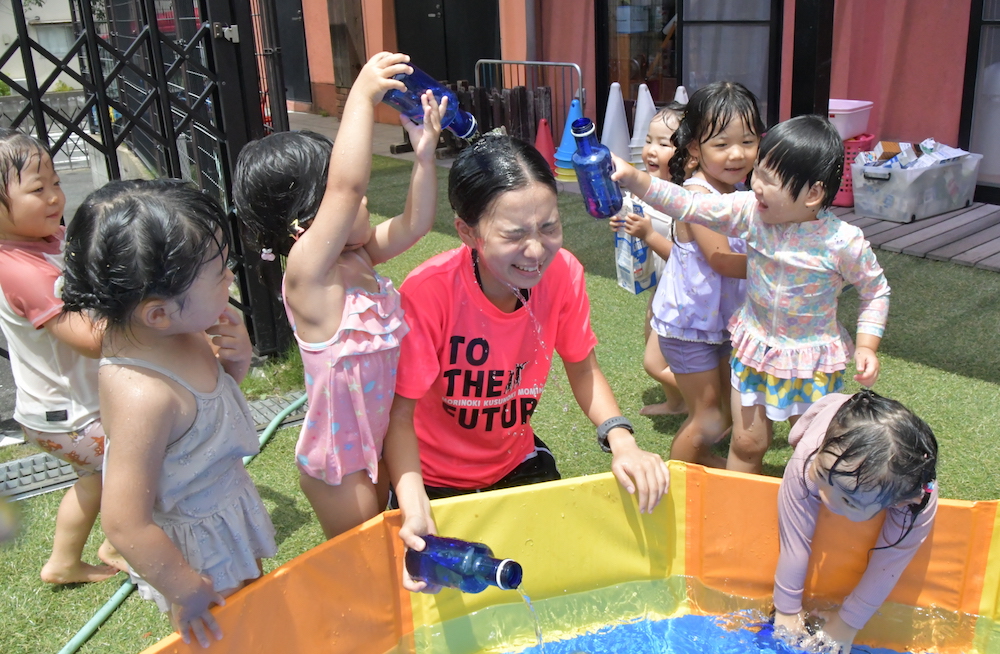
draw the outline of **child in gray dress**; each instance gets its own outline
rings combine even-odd
[[[68,229],[63,300],[68,310],[87,310],[106,325],[99,376],[100,403],[107,439],[103,525],[110,540],[126,557],[144,598],[155,599],[187,643],[191,633],[207,648],[209,631],[218,639],[223,635],[208,608],[261,574],[260,559],[275,555],[274,528],[241,459],[259,450],[254,424],[237,383],[248,373],[251,354],[249,338],[240,316],[229,304],[229,288],[234,276],[227,266],[228,242],[224,212],[213,198],[178,180],[112,182],[88,196]]]

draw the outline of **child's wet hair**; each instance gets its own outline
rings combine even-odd
[[[758,149],[757,164],[773,172],[783,187],[795,199],[804,190],[819,182],[824,186],[823,208],[830,207],[840,187],[844,166],[844,145],[839,133],[826,117],[815,115],[802,115],[780,123],[769,130],[762,140]]]
[[[814,455],[828,454],[834,460],[828,469],[816,471],[826,476],[828,482],[837,485],[847,493],[877,491],[876,501],[884,508],[908,501],[917,502],[910,505],[914,516],[926,506],[936,474],[938,444],[931,428],[921,419],[899,402],[879,395],[869,390],[862,390],[854,395],[838,409],[829,425],[823,442]]]
[[[486,134],[461,152],[452,167],[449,176],[449,201],[456,215],[471,227],[475,227],[501,194],[527,187],[533,182],[541,183],[556,193],[557,187],[553,173],[545,159],[532,145],[511,136],[495,134]]]
[[[233,184],[234,205],[238,216],[256,237],[260,246],[271,248],[278,254],[287,254],[293,243],[297,228],[305,229],[317,213],[325,192],[333,143],[326,136],[309,131],[277,132],[247,144],[238,157]]]
[[[173,179],[114,181],[91,193],[79,207],[67,230],[63,298],[66,311],[90,310],[96,319],[106,321],[108,330],[126,330],[139,303],[152,298],[167,299],[181,297],[191,286],[206,264],[226,266],[224,254],[229,245],[229,234],[223,209],[215,199],[188,183]]]
[[[686,106],[685,104],[677,101],[671,101],[656,112],[650,121],[651,124],[657,121],[662,121],[669,129],[675,129],[675,126],[680,124],[684,114]],[[670,124],[673,122],[675,125]]]
[[[50,154],[47,147],[37,139],[20,131],[8,128],[0,128],[0,175],[2,179],[0,186],[0,202],[6,210],[10,211],[10,200],[8,189],[14,174],[19,178],[25,167],[34,159],[40,165]]]
[[[743,85],[737,82],[714,82],[700,88],[690,96],[679,125],[672,138],[675,148],[675,152],[669,163],[671,182],[681,185],[688,175],[687,165],[691,156],[687,147],[693,143],[701,144],[721,133],[734,120],[740,120],[758,137],[764,132],[765,126],[761,117],[756,96]]]

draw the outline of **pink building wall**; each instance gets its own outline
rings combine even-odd
[[[830,97],[874,101],[868,131],[883,139],[918,141],[929,136],[949,145],[957,145],[963,87],[971,0],[836,0]],[[594,119],[597,102],[595,47],[594,0],[499,0],[502,58],[575,62],[582,68],[587,96],[586,114]],[[326,1],[304,0],[303,9],[315,109],[336,112],[337,100]],[[395,49],[396,42],[393,0],[362,0],[367,53]],[[781,77],[780,117],[789,117],[795,0],[785,0]],[[535,1],[535,53],[531,53],[528,10],[530,2]],[[388,106],[379,109],[378,118],[387,123],[399,120]]]
[[[884,140],[919,141],[930,136],[947,145],[957,145],[965,70],[971,0],[877,0],[838,0],[835,5],[834,34],[830,97],[874,102],[867,131]],[[794,16],[794,0],[785,0],[782,64],[781,118],[789,117]]]

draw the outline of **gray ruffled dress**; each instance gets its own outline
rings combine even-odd
[[[242,462],[242,457],[259,453],[259,444],[249,407],[235,380],[219,366],[218,384],[212,392],[200,393],[170,371],[141,360],[128,358],[103,358],[100,365],[119,365],[151,370],[173,380],[191,393],[197,401],[197,413],[190,430],[167,446],[153,510],[153,520],[178,548],[193,569],[210,577],[217,591],[235,588],[260,575],[256,560],[273,556],[276,552],[274,527],[258,493]],[[170,609],[164,596],[132,572],[141,597],[154,600],[163,612]]]

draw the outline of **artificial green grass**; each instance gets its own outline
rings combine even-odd
[[[905,403],[933,427],[941,445],[939,477],[943,497],[977,500],[1000,498],[1000,477],[994,474],[1000,455],[993,443],[995,425],[1000,424],[1000,388],[995,381],[1000,359],[995,326],[1000,322],[1000,274],[885,252],[877,252],[893,290],[888,330],[880,351],[882,373],[875,390]],[[566,247],[582,261],[587,271],[593,327],[599,338],[598,358],[623,411],[636,424],[639,443],[648,450],[665,453],[682,418],[674,416],[639,417],[641,405],[662,400],[662,390],[642,371],[643,323],[648,295],[634,296],[616,286],[611,238],[606,221],[596,221],[585,213],[578,195],[561,194],[559,201]],[[0,553],[0,572],[4,581],[0,604],[4,627],[0,636],[0,651],[9,654],[57,652],[118,588],[123,576],[103,583],[54,588],[40,582],[38,572],[48,555],[60,491],[17,503],[23,515],[21,536]],[[298,487],[293,452],[297,428],[280,430],[249,469],[274,520],[278,535],[279,555],[265,562],[266,572],[322,542],[322,533]],[[593,427],[576,405],[561,365],[556,364],[532,422],[537,432],[552,447],[564,477],[608,471],[611,458],[597,448]],[[142,650],[170,632],[170,626],[151,603],[132,595],[80,652],[134,653]],[[399,286],[410,269],[434,254],[459,245],[445,195],[447,171],[441,170],[438,219],[433,231],[410,250],[379,268]],[[375,156],[368,201],[375,220],[398,213],[403,205],[410,172],[409,162]],[[243,384],[251,397],[282,393],[301,386],[301,367],[294,352],[259,368]],[[765,458],[765,474],[779,475],[792,451],[787,444],[787,426],[777,425],[774,445]],[[850,330],[856,316],[857,295],[848,290],[841,301],[841,319]],[[94,561],[102,536],[96,528],[87,548],[87,559]]]

